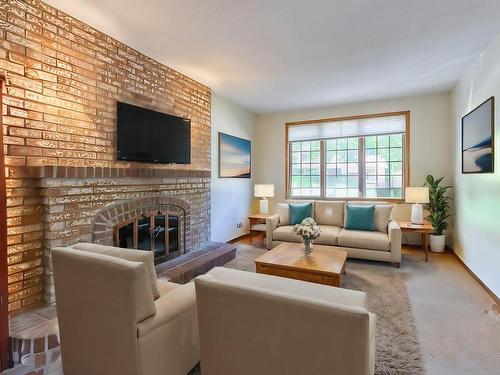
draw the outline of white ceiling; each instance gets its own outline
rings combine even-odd
[[[155,59],[209,86],[217,93],[255,113],[266,113],[424,93],[450,90],[465,71],[500,31],[500,0],[176,0],[45,0],[51,4]]]

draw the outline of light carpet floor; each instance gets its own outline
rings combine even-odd
[[[471,374],[486,375],[498,375],[500,367],[500,316],[494,313],[492,306],[493,301],[474,279],[470,276],[450,253],[437,254],[431,252],[428,264],[424,261],[422,251],[408,248],[403,248],[403,264],[399,271],[384,263],[348,260],[348,276],[351,269],[357,265],[364,267],[383,273],[388,272],[400,274],[406,288],[416,327],[416,331],[422,354],[426,373],[430,375],[467,375]],[[13,375],[40,374],[61,374],[59,361],[55,361],[49,368],[33,371],[20,367],[6,371],[5,374]],[[258,252],[264,249],[257,249],[254,255],[249,252],[238,252],[238,256],[247,258],[246,265],[247,271],[254,271],[253,259]],[[229,267],[235,266],[230,262]]]
[[[342,286],[349,289],[365,291],[368,297],[368,309],[377,315],[376,356],[376,367],[375,374],[380,375],[416,375],[423,374],[423,362],[409,300],[404,281],[404,271],[378,263],[349,260]],[[226,267],[255,272],[254,259],[266,252],[266,250],[246,245],[238,245],[236,258],[224,266]]]
[[[348,259],[348,273],[353,263],[363,264],[374,270],[382,272],[400,272],[407,291],[416,327],[417,336],[423,357],[425,372],[430,375],[500,375],[500,317],[493,309],[493,300],[476,281],[465,270],[451,252],[429,253],[429,262],[424,261],[423,252],[418,248],[403,246],[402,268],[398,270],[385,263],[352,260]]]

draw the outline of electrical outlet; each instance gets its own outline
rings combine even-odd
[[[236,224],[236,228],[242,228],[243,226],[243,224],[244,223],[240,222]]]

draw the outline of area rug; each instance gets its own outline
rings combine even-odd
[[[417,336],[410,303],[404,281],[407,272],[404,268],[398,269],[391,266],[389,264],[349,259],[346,268],[346,274],[343,280],[343,287],[366,292],[368,297],[368,309],[377,315],[376,356],[376,364],[375,375],[419,375],[425,373],[421,352]],[[238,245],[236,258],[225,265],[225,267],[253,272],[255,272],[254,259],[266,252],[266,250],[247,245]]]

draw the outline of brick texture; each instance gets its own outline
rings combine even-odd
[[[44,286],[44,301],[54,302],[53,278],[50,263],[50,249],[59,246],[66,246],[79,242],[91,242],[113,245],[113,230],[117,224],[132,218],[140,218],[142,214],[153,213],[166,210],[170,206],[181,209],[185,227],[185,247],[181,245],[181,251],[184,252],[199,248],[205,242],[209,240],[210,230],[210,194],[210,177],[143,178],[43,178],[39,180],[39,191],[42,210],[41,214],[44,225],[44,233],[43,248],[45,269]]]
[[[81,239],[88,239],[91,216],[98,209],[119,200],[129,199],[159,191],[164,194],[182,195],[186,201],[201,202],[190,215],[200,222],[201,238],[208,238],[209,208],[208,178],[200,175],[210,171],[211,92],[209,88],[150,58],[76,19],[38,0],[7,1],[7,8],[0,10],[0,21],[8,26],[0,31],[0,75],[5,78],[2,100],[2,125],[7,176],[9,291],[10,311],[41,301],[43,297],[43,274],[50,274],[47,264],[53,242],[67,243]],[[192,129],[192,164],[178,166],[166,165],[160,166],[116,161],[116,101],[121,101],[156,110],[190,118]],[[100,180],[81,180],[73,186],[49,187],[50,176],[44,174],[49,165],[55,179],[95,176],[111,179],[105,183]],[[141,184],[127,184],[124,177],[142,178]],[[159,176],[157,169],[173,172],[171,176]],[[62,208],[67,217],[52,211]],[[63,202],[53,205],[58,195]],[[170,183],[158,180],[170,177]],[[57,175],[62,169],[66,175]]]

